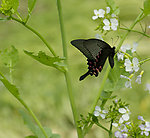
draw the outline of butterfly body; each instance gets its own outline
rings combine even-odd
[[[101,72],[108,56],[109,60],[109,62],[112,69],[114,65],[114,60],[113,58],[115,54],[115,47],[111,48],[110,45],[103,41],[98,39],[78,39],[76,40],[71,41],[71,44],[81,51],[87,58],[88,63],[88,70],[85,74],[80,77],[80,80],[82,80],[89,75],[95,75],[97,77],[99,73],[100,72]]]

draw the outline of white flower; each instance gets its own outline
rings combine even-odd
[[[131,81],[132,80],[128,77],[123,75],[120,75],[120,78],[124,78],[128,80],[125,82],[125,87],[128,88],[132,88]]]
[[[123,113],[126,113],[126,109],[124,108],[119,108],[118,112],[119,110],[119,113],[125,114]]]
[[[105,25],[103,27],[104,30],[110,30],[110,23],[108,19],[104,19],[103,22]]]
[[[125,59],[124,58],[124,54],[120,52],[117,53],[118,61]]]
[[[145,122],[145,124],[138,125],[140,126],[138,127],[142,130],[141,135],[146,134],[144,135],[149,136],[150,128],[150,122]]]
[[[100,34],[96,34],[95,37],[96,38],[102,40],[103,40],[102,36]]]
[[[121,52],[122,50],[125,54],[126,50],[130,50],[131,48],[132,47],[128,44],[124,45],[122,45],[120,49],[121,49]]]
[[[145,122],[145,120],[144,120],[143,116],[138,116],[138,119]]]
[[[111,29],[115,31],[116,29],[117,31],[118,21],[118,20],[114,18],[112,18],[111,20],[110,18],[111,25]]]
[[[106,12],[107,14],[110,13],[110,7],[106,7]]]
[[[147,82],[145,91],[149,91],[150,94],[150,84],[148,83]]]
[[[113,123],[111,124],[115,127],[118,127],[118,123]]]
[[[138,45],[138,43],[134,42],[133,44],[132,53],[134,53],[135,52]]]
[[[138,75],[136,81],[135,82],[139,84],[141,84],[141,79],[142,75],[140,75],[142,74]]]
[[[98,9],[100,10],[94,10],[94,12],[95,16],[92,16],[92,19],[95,20],[98,18],[104,18],[105,11],[102,9]]]
[[[139,63],[138,59],[135,57],[134,57],[131,64],[131,61],[129,59],[125,59],[125,64],[124,62],[125,68],[125,70],[128,72],[132,72],[133,71],[137,72],[139,69],[138,65]]]
[[[120,131],[116,131],[115,133],[115,137],[118,138],[127,138],[129,136],[125,133],[121,133]]]
[[[114,14],[112,14],[111,17],[116,17],[116,15]]]
[[[102,119],[105,119],[105,117],[108,112],[109,111],[104,110],[100,110],[102,109],[98,106],[95,107],[94,116],[101,116]]]
[[[123,114],[119,120],[119,124],[121,124],[125,121],[128,121],[130,117],[129,116],[130,112],[128,108],[126,107],[124,108],[120,108],[118,109],[119,113]]]

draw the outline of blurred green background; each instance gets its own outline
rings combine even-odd
[[[44,126],[50,127],[54,133],[59,133],[62,138],[76,138],[76,131],[73,125],[71,108],[66,90],[66,87],[64,75],[55,69],[47,67],[30,58],[30,57],[24,54],[23,50],[25,50],[37,52],[41,50],[49,54],[47,49],[43,43],[31,32],[22,26],[22,25],[12,21],[6,21],[8,22],[0,21],[0,51],[13,45],[19,50],[19,61],[15,69],[14,77],[15,79],[15,83],[19,89],[23,98],[35,113]],[[71,77],[73,84],[75,100],[77,106],[78,112],[86,116],[93,101],[100,87],[105,67],[98,78],[89,77],[80,83],[79,78],[87,70],[86,59],[78,50],[70,45],[70,41],[73,39],[82,38],[88,38],[95,37],[96,31],[94,31],[97,25],[91,18],[93,15],[93,10],[102,8],[105,9],[106,5],[104,0],[63,0],[62,3],[63,13],[68,49],[69,61],[71,72]],[[41,1],[37,0],[37,3],[28,24],[43,35],[45,39],[49,42],[58,55],[62,56],[62,49],[60,31],[56,4],[56,0],[45,0]],[[25,126],[19,111],[22,107],[14,97],[8,92],[1,82],[0,84],[0,138],[21,138],[33,133]],[[145,71],[143,76],[141,85],[133,84],[133,89],[123,89],[119,91],[115,91],[112,95],[116,95],[123,100],[128,102],[132,113],[131,116],[134,121],[136,121],[138,115],[143,115],[146,120],[150,122],[150,94],[144,91],[145,87],[145,83],[150,82],[150,62],[146,62],[141,68]],[[120,14],[119,18],[121,23],[127,26],[131,24],[138,14],[143,6],[143,0],[130,0],[120,1],[116,0],[117,5],[120,7]],[[150,56],[150,39],[143,37],[142,41],[139,42],[139,46],[137,50],[138,54],[142,57],[145,58]],[[94,126],[86,137],[87,138],[95,137],[93,138],[107,137],[107,133],[100,129]],[[139,39],[141,36],[135,33],[131,33],[123,44],[127,43],[131,44]],[[27,1],[21,0],[19,9],[22,15],[25,17],[27,10]],[[8,70],[2,65],[0,65],[0,71],[9,77]],[[112,46],[112,40],[107,38],[104,39]],[[143,24],[150,25],[147,18]],[[110,36],[115,40],[117,39],[116,34]],[[135,29],[139,29],[138,25]],[[150,35],[150,28],[148,32]]]

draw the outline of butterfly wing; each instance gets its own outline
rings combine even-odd
[[[85,44],[84,44],[86,40],[84,39],[77,39],[72,41],[71,40],[71,44],[81,51],[87,58],[92,60],[94,58],[91,53],[85,46]]]
[[[113,56],[109,56],[109,63],[112,69],[114,66],[114,61]]]

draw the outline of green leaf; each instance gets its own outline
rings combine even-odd
[[[38,126],[34,124],[31,118],[26,112],[22,111],[20,111],[21,114],[24,120],[24,122],[33,133],[33,134],[39,138],[45,138],[45,137],[42,132],[41,130]],[[51,137],[52,136],[52,132],[50,128],[46,128],[46,126],[44,129],[48,137]]]
[[[54,134],[49,138],[61,138],[59,134]]]
[[[124,75],[128,76],[130,74],[126,72],[125,72],[124,68],[120,68],[123,64],[119,62],[118,61],[117,57],[113,60],[115,60],[115,64],[113,68],[113,70],[112,68],[109,74],[108,79],[105,86],[104,90],[107,91],[112,91],[117,90],[121,88],[125,87],[125,82],[128,80],[120,78],[120,75]]]
[[[114,0],[105,0],[107,5],[111,8],[113,14],[114,13],[116,15],[118,15],[120,11],[118,5],[117,7]]]
[[[18,51],[14,46],[9,47],[11,48],[5,49],[5,50],[0,52],[0,62],[4,64],[5,65],[10,68],[14,68],[17,63],[19,58]]]
[[[0,73],[1,78],[0,79],[1,81],[4,85],[9,91],[12,95],[14,95],[18,100],[20,97],[20,95],[18,90],[16,86],[12,84]]]
[[[29,52],[24,50],[25,54],[26,54],[30,56],[34,59],[45,65],[54,67],[58,69],[58,68],[62,69],[60,68],[66,66],[60,61],[64,60],[64,58],[56,57],[51,57],[45,54],[44,52],[40,51],[39,51],[38,55],[34,55],[33,52]]]
[[[9,16],[13,14],[17,13],[17,11],[19,4],[19,0],[2,0],[1,7],[0,9],[1,13],[2,13],[7,16],[8,15]]]
[[[144,3],[144,14],[146,15],[150,14],[150,0],[145,0]]]
[[[37,0],[28,0],[28,14],[30,15],[32,11],[34,8],[36,1]]]

